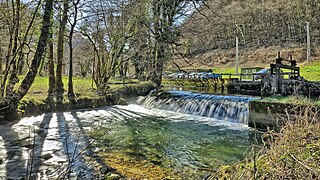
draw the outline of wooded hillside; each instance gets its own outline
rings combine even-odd
[[[233,58],[234,54],[228,52],[235,47],[235,39],[239,36],[239,45],[241,50],[246,50],[244,53],[248,56],[253,53],[258,54],[254,51],[262,48],[264,53],[272,53],[276,56],[276,50],[289,50],[293,48],[300,48],[294,57],[301,61],[306,58],[303,54],[306,47],[307,35],[306,23],[310,22],[310,30],[311,46],[313,55],[317,56],[315,49],[320,43],[320,4],[319,0],[228,0],[224,1],[212,0],[208,0],[203,6],[193,13],[191,17],[185,22],[182,28],[184,47],[180,50],[191,59],[197,56],[202,56],[207,53],[217,54],[211,58],[217,58],[224,61],[222,57]],[[274,47],[269,50],[274,52],[267,52],[269,47]],[[247,54],[248,49],[251,53]]]

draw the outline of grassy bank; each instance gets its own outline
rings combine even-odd
[[[313,62],[307,63],[301,66],[301,76],[302,76],[306,79],[312,81],[320,81],[320,61],[315,61],[317,62]]]
[[[244,161],[231,165],[221,166],[211,177],[211,179],[320,179],[320,120],[318,111],[311,111],[311,107],[306,107],[296,112],[296,115],[285,121],[287,122],[280,132],[275,132],[271,131],[264,133],[264,138],[266,141],[261,145],[253,147],[248,156]]]
[[[18,116],[24,116],[33,115],[51,111],[76,109],[91,108],[109,105],[118,104],[126,104],[127,102],[124,98],[146,94],[152,89],[156,87],[152,82],[148,81],[140,81],[135,79],[129,80],[124,81],[120,79],[111,80],[108,85],[110,87],[108,93],[107,91],[106,96],[99,95],[95,86],[92,82],[91,78],[74,77],[73,84],[74,82],[74,92],[76,96],[76,103],[69,101],[67,93],[68,85],[68,78],[63,76],[64,90],[65,88],[63,103],[62,105],[56,106],[56,104],[47,102],[48,77],[37,77],[34,82],[26,96],[21,100],[18,109]]]
[[[320,99],[312,99],[301,96],[273,96],[264,98],[263,99],[259,101],[268,102],[275,102],[289,104],[297,105],[310,106],[319,106],[320,108]]]
[[[78,98],[99,98],[98,93],[97,93],[95,84],[93,83],[91,78],[77,77],[73,77],[74,92]],[[29,101],[27,100],[40,101],[45,100],[47,96],[48,86],[48,77],[36,77],[36,78],[30,89],[28,93],[23,99],[24,100]],[[122,80],[118,79],[113,79],[112,81],[111,79],[109,86],[110,86],[110,90],[116,90],[125,86],[125,85],[142,84],[147,83],[134,79],[130,80],[126,80],[125,83]],[[63,99],[67,100],[68,79],[67,77],[63,77],[63,81],[65,92],[65,98]]]

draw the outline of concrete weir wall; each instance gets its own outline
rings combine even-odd
[[[320,115],[319,110],[320,110],[320,106],[312,105],[303,105],[286,103],[272,102],[267,102],[259,100],[254,101],[249,101],[249,119],[248,123],[249,127],[256,128],[260,130],[265,131],[269,129],[278,130],[288,121],[293,122],[301,120],[299,117],[305,118],[307,116],[309,120],[320,119]]]
[[[281,125],[280,117],[284,117],[286,115],[286,111],[290,112],[293,108],[294,105],[290,104],[278,103],[272,102],[254,101],[250,101],[249,104],[249,111],[250,111],[249,115],[249,119],[248,126],[253,127],[264,131],[268,129],[279,129]]]

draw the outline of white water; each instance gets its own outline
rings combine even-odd
[[[219,120],[248,124],[249,112],[248,102],[257,98],[238,96],[225,96],[219,95],[203,94],[195,93],[184,91],[166,91],[155,94],[151,94],[145,97],[141,97],[137,102],[147,107],[163,109],[180,113],[213,118]]]

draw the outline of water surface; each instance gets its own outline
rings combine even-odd
[[[114,169],[129,178],[142,179],[202,179],[222,164],[234,162],[243,158],[247,149],[251,144],[252,132],[245,124],[229,122],[207,117],[203,117],[147,107],[135,104],[125,106],[114,106],[95,109],[78,110],[67,112],[48,113],[40,116],[23,118],[17,123],[11,126],[0,126],[0,179],[25,179],[29,174],[32,178],[45,179],[55,179],[65,177],[69,179],[93,179],[104,173],[99,171],[99,166],[107,166]]]
[[[148,175],[154,178],[174,177],[177,178],[200,179],[209,173],[205,170],[216,168],[224,163],[230,163],[242,159],[247,149],[251,144],[250,140],[251,130],[244,124],[226,122],[209,118],[176,113],[168,111],[155,109],[150,109],[137,105],[130,105],[128,106],[117,106],[103,110],[80,112],[76,114],[81,120],[84,127],[90,127],[87,131],[91,138],[96,140],[95,146],[99,149],[101,155],[112,165],[127,175],[138,178],[148,178],[144,171],[148,169],[155,171]]]

